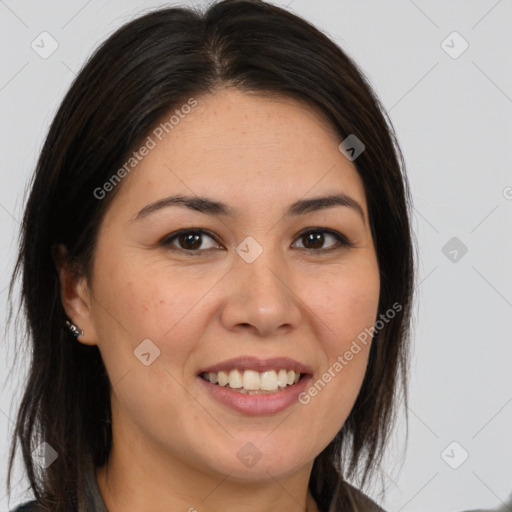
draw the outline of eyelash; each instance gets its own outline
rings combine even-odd
[[[297,237],[298,240],[309,234],[314,233],[326,233],[334,237],[337,241],[339,245],[326,249],[313,249],[303,248],[302,250],[309,251],[307,252],[328,253],[345,248],[351,248],[356,245],[351,242],[345,236],[338,232],[333,230],[321,228],[309,228],[306,230],[301,232]],[[190,228],[177,231],[163,238],[159,244],[160,246],[167,247],[171,246],[173,241],[182,235],[191,234],[202,235],[206,235],[214,240],[217,244],[221,245],[212,234],[205,230],[201,229],[194,229]],[[174,246],[171,250],[176,250],[185,252],[191,255],[198,255],[198,253],[205,252],[212,249],[182,249],[184,248]]]

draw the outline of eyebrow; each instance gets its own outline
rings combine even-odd
[[[146,206],[141,209],[131,221],[135,221],[144,218],[153,213],[159,210],[173,206],[184,207],[208,215],[228,217],[238,217],[237,212],[233,208],[222,202],[205,197],[197,196],[176,195],[161,199]],[[285,213],[284,217],[294,217],[308,213],[319,211],[334,207],[347,207],[356,211],[365,224],[365,217],[363,209],[359,203],[351,197],[342,193],[330,195],[308,199],[301,199],[291,204]]]

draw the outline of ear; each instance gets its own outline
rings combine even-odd
[[[80,273],[76,265],[72,264],[68,255],[66,247],[62,244],[54,247],[52,253],[59,277],[60,284],[61,300],[64,309],[71,322],[85,333],[76,339],[82,343],[88,345],[97,345],[97,339],[96,332],[92,315],[92,298],[88,286],[86,278]]]

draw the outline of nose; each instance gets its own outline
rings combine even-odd
[[[249,330],[262,337],[268,337],[293,330],[299,325],[302,317],[301,310],[301,303],[298,290],[294,290],[291,273],[288,267],[276,253],[264,250],[258,258],[250,263],[236,254],[229,277],[225,285],[225,298],[221,315],[221,320],[225,328],[232,331],[244,329]]]

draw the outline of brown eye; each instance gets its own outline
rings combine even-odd
[[[196,250],[200,248],[202,243],[201,238],[202,234],[192,233],[184,234],[179,235],[177,239],[182,248]]]
[[[212,248],[213,247],[204,247],[204,242],[203,238],[206,237],[215,242],[214,247],[218,247],[218,246],[214,238],[203,230],[183,230],[172,234],[162,240],[161,245],[166,246],[172,246],[171,248],[181,249],[188,252],[199,251]]]
[[[181,230],[171,234],[163,239],[160,243],[160,245],[173,250],[179,250],[193,254],[203,252],[209,249],[224,249],[216,241],[214,237],[205,231],[200,229],[188,230]],[[353,245],[345,236],[335,231],[323,229],[311,229],[300,234],[298,240],[302,241],[304,250],[311,252],[324,253],[345,247],[352,247]],[[326,249],[324,245],[331,240],[335,240]],[[207,239],[211,240],[210,245],[205,247],[205,243]]]
[[[306,248],[311,249],[318,249],[322,248],[325,241],[325,235],[320,232],[311,232],[302,236],[302,240],[303,240]]]
[[[319,252],[327,252],[338,248],[352,245],[346,237],[334,231],[322,229],[316,229],[314,230],[310,230],[299,235],[299,240],[303,240],[304,249]],[[329,238],[334,239],[338,244],[332,244],[327,248],[322,247]]]

